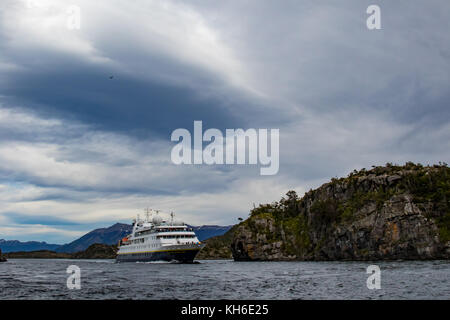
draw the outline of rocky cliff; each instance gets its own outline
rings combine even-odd
[[[347,178],[334,179],[315,190],[310,190],[300,199],[293,190],[278,202],[260,206],[252,210],[248,219],[237,226],[231,241],[231,249],[234,259],[239,261],[266,260],[373,260],[396,259],[450,259],[450,168],[445,164],[425,166],[408,163],[402,167],[389,164],[369,170],[353,171]]]

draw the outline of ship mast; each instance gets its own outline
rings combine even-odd
[[[149,217],[151,209],[149,209],[148,207],[144,209],[146,215],[146,219],[147,223],[149,220],[150,222]]]

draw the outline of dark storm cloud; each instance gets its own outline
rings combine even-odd
[[[121,32],[121,26],[107,20],[108,32],[101,32],[105,26],[86,31],[86,38],[94,37],[93,44],[96,53],[82,51],[80,56],[76,52],[60,51],[25,37],[24,41],[26,50],[18,49],[12,44],[18,39],[1,29],[0,37],[1,61],[20,67],[16,69],[2,71],[0,78],[3,105],[15,107],[20,105],[39,113],[42,117],[53,117],[81,121],[101,130],[116,131],[139,137],[166,139],[175,128],[190,128],[194,120],[202,120],[206,127],[212,127],[221,129],[239,127],[254,126],[268,119],[274,120],[273,114],[263,108],[265,103],[254,99],[247,93],[231,86],[214,72],[194,65],[170,55],[165,55],[157,50],[148,49],[136,40]],[[98,55],[100,59],[111,62],[99,63],[93,62],[89,55]],[[183,56],[181,47],[178,55]],[[117,66],[124,63],[125,67]],[[156,47],[160,44],[152,44]],[[257,111],[259,116],[255,117]]]
[[[42,113],[64,118],[72,118],[92,125],[103,130],[125,132],[132,135],[150,135],[154,134],[158,137],[166,139],[174,129],[191,127],[194,120],[203,119],[209,126],[221,128],[238,126],[243,124],[242,120],[231,115],[220,101],[213,99],[205,100],[199,99],[193,91],[188,88],[183,88],[156,83],[141,81],[122,74],[115,74],[113,79],[109,81],[109,73],[105,70],[92,70],[87,66],[80,65],[70,68],[66,67],[45,73],[29,73],[9,75],[8,86],[3,88],[2,92],[9,97],[9,101],[19,103]]]

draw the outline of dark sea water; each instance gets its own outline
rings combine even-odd
[[[36,259],[12,259],[0,265],[0,299],[253,299],[450,299],[450,261],[348,262],[235,262],[230,260],[222,261],[201,261],[197,264],[179,264],[158,262],[152,263],[116,263],[112,260],[58,260]],[[373,263],[381,268],[381,290],[369,290],[366,285],[367,277],[366,268]],[[66,285],[68,275],[65,270],[71,265],[77,265],[81,270],[81,290],[69,290]]]

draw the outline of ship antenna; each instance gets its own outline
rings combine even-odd
[[[173,219],[174,215],[173,210],[170,215],[171,217],[171,223],[173,226]]]
[[[145,209],[146,215],[146,220],[148,223],[149,219],[149,213],[150,211],[148,207]]]

